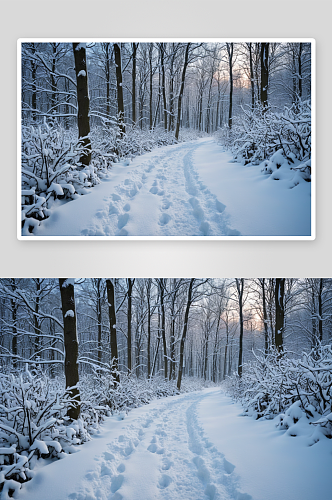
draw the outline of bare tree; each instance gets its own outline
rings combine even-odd
[[[121,135],[125,134],[124,113],[123,87],[122,84],[122,76],[121,53],[121,49],[119,44],[115,43],[114,46],[114,50],[116,70],[117,94],[118,116],[118,123]]]
[[[86,53],[85,44],[81,43],[73,43],[73,47],[75,63],[75,68],[77,84],[77,99],[78,113],[77,118],[79,134],[79,138],[84,147],[84,154],[82,155],[80,160],[83,165],[89,165],[91,160],[91,143],[89,135],[90,133],[89,104],[88,79],[86,60]]]
[[[61,298],[64,332],[65,358],[65,366],[66,388],[68,388],[71,396],[77,403],[69,407],[67,413],[69,418],[76,419],[80,416],[80,395],[78,387],[79,380],[78,365],[78,343],[76,325],[76,312],[74,290],[74,285],[73,281],[65,278],[59,278],[59,282]]]

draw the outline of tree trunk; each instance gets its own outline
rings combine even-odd
[[[128,372],[130,373],[132,369],[132,292],[134,280],[128,278],[127,281],[128,288],[127,292],[128,296],[127,313],[127,354]]]
[[[252,106],[252,110],[254,110],[255,106],[255,97],[254,78],[253,62],[252,55],[252,43],[250,42],[248,46],[249,48],[250,69],[250,73],[251,91],[251,96]]]
[[[192,302],[192,294],[193,286],[196,278],[191,278],[188,290],[188,294],[186,307],[182,335],[180,345],[179,369],[178,372],[177,387],[179,391],[181,387],[182,375],[183,371],[184,351],[185,341],[187,333],[190,307]]]
[[[234,44],[232,43],[226,43],[227,51],[228,53],[229,69],[229,110],[228,125],[231,130],[232,124],[232,118],[233,96],[233,56]]]
[[[118,117],[118,123],[120,131],[121,136],[125,135],[124,112],[123,90],[122,83],[122,79],[121,56],[121,52],[120,45],[115,43],[114,46],[114,51],[116,70],[117,92]]]
[[[178,100],[177,120],[176,124],[176,128],[175,137],[178,141],[180,125],[181,117],[181,108],[184,89],[184,87],[186,72],[189,61],[189,51],[191,43],[187,43],[186,46],[185,52],[185,56],[183,68],[181,82],[180,90]]]
[[[149,44],[149,57],[150,69],[149,80],[150,84],[149,105],[149,123],[150,131],[153,127],[153,112],[152,108],[153,100],[153,77],[152,64],[153,48],[153,44]]]
[[[244,282],[244,278],[239,278],[241,279],[236,279],[236,285],[238,294],[239,314],[240,335],[239,338],[239,348],[238,369],[238,374],[240,378],[242,376],[243,354],[243,302]]]
[[[322,317],[323,313],[322,308],[323,291],[324,279],[320,277],[319,281],[319,285],[318,304],[318,325],[319,341],[322,342],[323,338],[323,321]]]
[[[69,418],[77,420],[80,414],[80,394],[77,385],[79,383],[78,364],[78,344],[76,326],[76,316],[74,292],[74,285],[69,279],[59,278],[59,282],[61,298],[64,329],[65,362],[65,368],[66,388],[70,388],[69,392],[71,397],[78,403],[68,409],[67,414]]]
[[[110,279],[106,279],[107,297],[108,304],[109,310],[110,332],[110,339],[111,357],[113,361],[113,366],[114,370],[113,375],[117,383],[119,383],[120,379],[118,371],[118,348],[117,343],[116,320],[116,315],[115,292],[114,282]]]
[[[108,41],[105,45],[106,63],[105,67],[106,85],[106,113],[107,117],[110,117],[110,89],[111,85],[110,78],[110,44]]]
[[[262,43],[261,46],[261,103],[264,111],[268,106],[268,90],[269,68],[268,64],[269,50],[269,43]]]
[[[161,330],[163,343],[164,361],[164,375],[165,379],[167,379],[168,373],[168,369],[167,348],[166,342],[165,321],[165,315],[164,294],[165,290],[164,288],[165,284],[164,283],[164,279],[159,279],[158,281],[159,285],[160,299],[161,323]]]
[[[79,136],[80,141],[84,147],[85,152],[81,156],[80,160],[83,165],[88,166],[91,160],[91,142],[89,136],[90,132],[89,109],[89,104],[88,81],[86,61],[86,52],[84,44],[78,43],[73,43],[73,48],[75,63],[75,67],[77,86],[77,97],[78,113],[77,117]]]
[[[133,61],[132,72],[132,117],[133,125],[137,124],[136,123],[136,58],[138,43],[133,43],[132,46],[132,57]]]
[[[163,101],[164,121],[164,126],[166,132],[167,130],[167,104],[166,97],[165,78],[165,74],[164,55],[164,45],[162,42],[161,47],[161,51],[160,56],[161,60],[162,80],[162,91]]]
[[[285,278],[276,278],[275,291],[275,345],[278,351],[278,352],[282,352],[283,348],[283,341],[284,319],[284,294]]]
[[[263,311],[264,331],[265,351],[265,355],[269,354],[268,353],[269,346],[268,339],[268,321],[266,305],[265,285],[265,281],[264,277],[261,281],[262,293],[262,303]]]
[[[100,291],[101,283],[101,279],[98,279],[97,286],[97,320],[98,340],[98,361],[101,362],[102,358],[102,322],[101,301],[101,289]]]

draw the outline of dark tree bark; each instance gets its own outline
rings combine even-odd
[[[76,325],[76,315],[74,291],[74,285],[65,278],[59,278],[59,282],[61,298],[64,329],[65,362],[65,368],[66,388],[70,388],[70,396],[76,400],[77,404],[74,406],[68,409],[67,414],[69,418],[76,420],[80,414],[80,394],[77,385],[79,383],[78,362],[78,345]]]
[[[319,341],[322,342],[323,338],[323,317],[322,319],[323,311],[323,295],[324,279],[320,277],[319,282],[318,305],[318,325]]]
[[[298,60],[298,82],[299,90],[298,95],[301,100],[302,94],[302,54],[303,44],[301,43],[299,43]]]
[[[133,279],[128,278],[127,281],[127,296],[128,300],[127,305],[127,356],[128,372],[130,373],[132,369],[132,293],[133,285],[135,280]]]
[[[229,70],[229,110],[228,125],[231,130],[232,124],[232,118],[233,96],[233,58],[234,44],[233,42],[231,43],[226,43],[227,50],[228,54]]]
[[[278,351],[278,352],[282,352],[283,348],[283,342],[284,320],[284,313],[285,315],[284,306],[284,296],[285,278],[276,278],[275,289],[275,345]]]
[[[13,365],[13,369],[16,369],[18,364],[17,361],[18,350],[17,347],[17,312],[18,308],[17,304],[15,300],[11,299],[10,304],[11,302],[11,313],[12,319],[11,317],[12,325],[12,343]],[[15,278],[11,278],[10,280],[11,286],[13,293],[16,289],[16,285]]]
[[[151,374],[151,314],[152,316],[151,309],[151,303],[150,305],[151,297],[151,279],[148,279],[146,283],[146,289],[147,311],[147,366],[148,378],[150,378]]]
[[[31,62],[31,70],[32,88],[33,88],[32,92],[31,101],[32,113],[32,117],[33,121],[36,121],[37,100],[36,83],[37,63],[33,60]],[[34,42],[33,44],[32,42],[31,47],[32,53],[34,54],[36,50]]]
[[[55,77],[54,72],[55,74],[56,60],[57,48],[58,44],[56,43],[51,43],[52,51],[53,55],[52,60],[52,64],[51,69],[52,67],[52,72],[50,76],[51,78],[51,88],[52,92],[51,99],[51,105],[52,111],[54,111],[56,107],[57,101],[56,96],[57,86]]]
[[[121,135],[125,134],[124,113],[123,89],[122,84],[122,75],[121,56],[121,52],[120,45],[115,43],[114,46],[114,51],[116,70],[117,94],[118,116],[118,123],[120,130]]]
[[[165,307],[164,303],[165,287],[165,280],[163,279],[158,279],[159,291],[160,299],[161,327],[161,331],[163,343],[164,361],[164,375],[167,380],[168,374],[168,368],[167,347],[166,341],[165,320]]]
[[[239,312],[239,324],[240,328],[239,345],[238,372],[239,377],[243,376],[242,375],[243,361],[243,304],[244,282],[244,278],[239,278],[241,279],[236,279],[236,284],[238,296]]]
[[[252,50],[252,44],[251,41],[248,45],[249,52],[250,72],[251,92],[252,110],[254,110],[255,106],[255,96],[254,77],[253,63]]]
[[[138,43],[132,43],[132,58],[133,62],[132,69],[132,117],[133,125],[137,124],[136,123],[136,71],[137,55],[137,51]]]
[[[181,115],[182,98],[183,98],[184,87],[186,72],[189,62],[189,52],[191,44],[192,43],[186,43],[184,63],[182,73],[180,90],[178,100],[177,118],[175,136],[176,140],[178,140],[180,127]]]
[[[40,346],[39,344],[40,328],[39,313],[40,301],[41,279],[39,278],[34,279],[36,286],[36,291],[34,309],[35,314],[34,315],[34,319],[35,341],[35,350],[38,351]]]
[[[170,309],[171,320],[170,327],[170,355],[171,359],[170,364],[169,380],[172,380],[175,376],[175,318],[175,308],[177,295],[179,288],[179,284],[175,278],[171,282],[172,289]]]
[[[166,98],[165,77],[165,73],[164,52],[164,44],[162,43],[158,46],[160,46],[160,60],[161,64],[162,80],[162,88],[163,104],[164,110],[163,108],[164,114],[164,127],[167,132],[167,105]]]
[[[149,125],[150,131],[153,127],[153,112],[152,108],[153,102],[153,64],[152,66],[153,58],[153,45],[151,42],[149,45],[149,84],[150,88],[149,97]]]
[[[268,106],[268,94],[269,72],[269,43],[262,43],[261,46],[261,103],[264,110],[266,110]]]
[[[179,391],[181,387],[182,376],[183,372],[184,350],[185,343],[188,327],[189,314],[192,301],[193,286],[195,282],[195,278],[191,278],[188,289],[187,303],[185,312],[183,328],[181,340],[180,345],[179,368],[178,372],[177,387]]]
[[[268,353],[269,346],[268,339],[268,321],[266,303],[265,283],[265,279],[263,278],[259,281],[261,282],[262,294],[262,302],[263,312],[264,332],[264,339],[265,355],[269,354]]]
[[[108,118],[110,115],[110,101],[111,93],[110,95],[111,81],[110,67],[111,49],[111,45],[109,42],[105,42],[104,46],[105,60],[105,66],[106,88],[106,114]]]
[[[115,293],[114,284],[111,279],[106,279],[107,297],[108,304],[109,310],[110,334],[110,341],[111,355],[113,362],[113,367],[114,369],[113,376],[117,383],[119,383],[120,379],[118,371],[118,348],[117,343],[116,320]]]
[[[77,119],[80,143],[84,146],[85,152],[80,159],[81,163],[86,166],[90,164],[91,158],[91,142],[89,136],[90,132],[89,109],[88,79],[86,61],[86,54],[85,45],[78,43],[73,43],[73,49],[74,55],[77,86],[77,98],[78,112]]]
[[[96,282],[96,296],[97,294],[96,300],[97,298],[96,304],[97,320],[98,340],[98,361],[101,362],[102,358],[102,310],[101,283],[101,279],[97,277]]]

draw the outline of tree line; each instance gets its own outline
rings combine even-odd
[[[311,97],[311,43],[232,42],[208,43],[179,42],[123,43],[104,42],[87,44],[54,42],[48,43],[22,43],[22,123],[38,123],[45,119],[56,120],[67,128],[78,126],[78,134],[86,148],[86,153],[81,159],[85,165],[91,160],[90,126],[103,124],[109,127],[118,127],[120,135],[126,133],[126,126],[152,130],[159,126],[172,133],[178,139],[181,126],[211,133],[226,124],[231,130],[234,116],[242,113],[242,106],[247,105],[253,109],[259,105],[266,109],[269,105],[278,107]]]
[[[120,279],[23,279],[13,278],[0,281],[1,341],[0,360],[3,371],[23,369],[26,364],[40,367],[52,376],[65,374],[67,387],[75,387],[75,396],[79,396],[77,386],[80,373],[106,373],[118,383],[123,372],[139,377],[151,377],[160,373],[168,380],[175,380],[179,390],[183,376],[194,376],[218,382],[235,371],[241,376],[244,362],[251,359],[253,349],[260,349],[266,356],[274,348],[281,354],[285,348],[297,352],[330,342],[332,331],[331,317],[332,283],[330,279],[317,278],[297,279],[284,278],[236,279],[161,278],[149,279],[134,278]]]

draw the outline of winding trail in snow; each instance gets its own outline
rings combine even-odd
[[[91,189],[90,193],[72,202],[55,208],[50,218],[44,222],[36,232],[36,236],[183,236],[239,235],[240,233],[229,225],[229,216],[224,214],[225,205],[208,188],[201,180],[194,165],[193,154],[206,143],[206,139],[160,148],[136,158],[129,165],[125,162],[114,165],[103,183]]]
[[[303,181],[291,189],[294,172],[289,168],[278,181],[262,173],[260,165],[247,167],[235,162],[230,153],[226,151],[211,138],[205,138],[175,145],[162,147],[137,157],[131,161],[127,160],[114,164],[104,177],[100,184],[91,189],[89,193],[70,202],[56,201],[51,210],[51,216],[40,224],[32,237],[54,236],[77,237],[98,237],[102,236],[123,238],[132,237],[172,237],[293,236],[307,237],[311,235],[311,183]]]
[[[132,411],[122,422],[116,421],[117,428],[111,440],[105,436],[98,442],[98,436],[82,447],[80,452],[43,468],[29,484],[27,490],[22,492],[24,500],[40,500],[45,493],[42,486],[48,486],[49,492],[47,496],[50,500],[120,500],[249,500],[251,496],[239,490],[239,478],[234,467],[206,436],[198,421],[197,408],[209,395],[210,391],[200,391],[162,400]],[[69,483],[62,491],[56,479],[62,469],[60,482]],[[113,416],[106,425],[115,427]],[[49,479],[41,480],[38,476],[46,473]],[[67,463],[69,468],[64,472]],[[135,413],[135,418],[130,417]]]

